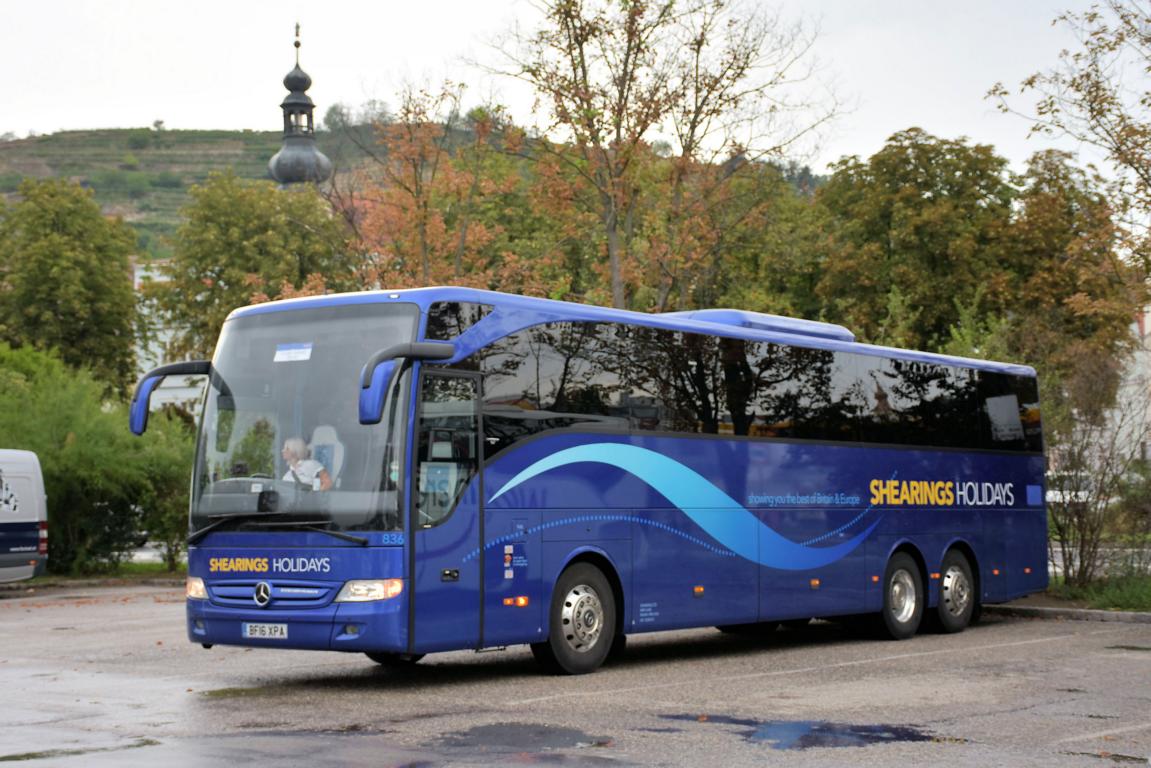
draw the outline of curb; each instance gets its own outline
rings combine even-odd
[[[1001,605],[987,605],[983,607],[984,613],[1005,616],[1054,620],[1094,621],[1151,624],[1151,612],[1133,612],[1086,609]]]

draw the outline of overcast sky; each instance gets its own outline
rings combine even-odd
[[[147,126],[159,118],[170,128],[279,129],[283,75],[293,66],[293,24],[302,24],[301,66],[312,76],[318,118],[334,101],[356,106],[372,98],[395,104],[394,92],[406,80],[437,82],[446,77],[469,83],[470,103],[492,97],[509,105],[517,122],[530,122],[530,95],[517,86],[481,73],[466,60],[495,61],[489,43],[516,23],[531,28],[536,12],[527,0],[441,0],[368,2],[280,0],[204,0],[181,4],[152,0],[39,0],[33,3],[6,3],[0,33],[0,51],[6,70],[0,130],[21,136],[70,129]],[[785,0],[777,5],[786,19],[804,19],[820,28],[816,49],[821,77],[851,109],[836,122],[810,160],[816,171],[845,154],[870,156],[892,132],[917,125],[939,136],[991,143],[1017,166],[1031,153],[1052,144],[1028,138],[1025,121],[998,113],[983,95],[998,80],[1014,88],[1026,74],[1055,64],[1059,50],[1074,44],[1066,31],[1049,23],[1060,11],[1087,7],[1085,0],[966,0],[961,4],[922,0]]]

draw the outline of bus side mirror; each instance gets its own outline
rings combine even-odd
[[[414,342],[395,345],[377,351],[366,363],[361,372],[361,386],[359,402],[359,422],[365,425],[377,424],[382,420],[383,403],[389,385],[393,376],[400,365],[400,359],[425,360],[447,360],[455,355],[455,346],[447,342]]]
[[[392,378],[398,366],[397,359],[380,362],[372,372],[368,387],[361,387],[359,399],[359,422],[366,425],[378,424],[382,418],[383,402]]]
[[[129,411],[129,428],[134,435],[142,435],[146,429],[148,418],[150,398],[153,392],[165,377],[172,375],[210,375],[211,367],[209,361],[190,361],[161,366],[148,372],[139,382],[134,392]]]

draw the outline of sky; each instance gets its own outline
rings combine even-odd
[[[294,24],[302,24],[301,66],[312,76],[318,118],[336,101],[355,107],[373,99],[396,104],[395,92],[406,82],[439,82],[446,78],[468,84],[466,103],[493,100],[507,105],[518,123],[532,124],[531,93],[518,84],[482,71],[475,63],[497,64],[499,39],[517,24],[530,30],[539,14],[529,0],[404,1],[202,0],[192,3],[132,0],[44,0],[21,4],[7,1],[0,30],[0,57],[6,69],[0,132],[23,136],[75,129],[148,126],[161,119],[169,129],[281,129],[282,78],[294,64]],[[1062,10],[1087,8],[1087,0],[966,0],[962,4],[923,0],[781,0],[773,5],[784,19],[819,28],[813,52],[818,67],[813,89],[833,89],[845,112],[827,129],[818,146],[806,147],[802,159],[822,174],[828,163],[846,155],[871,156],[895,132],[916,125],[938,136],[991,144],[1019,170],[1030,153],[1057,145],[1050,140],[1028,139],[1028,124],[1022,118],[1000,114],[983,95],[999,80],[1013,89],[1030,73],[1056,65],[1059,50],[1075,46],[1069,32],[1050,23]]]

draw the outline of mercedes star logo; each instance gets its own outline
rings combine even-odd
[[[271,600],[271,585],[267,582],[262,582],[257,583],[254,591],[253,598],[256,605],[262,608],[267,606]]]

